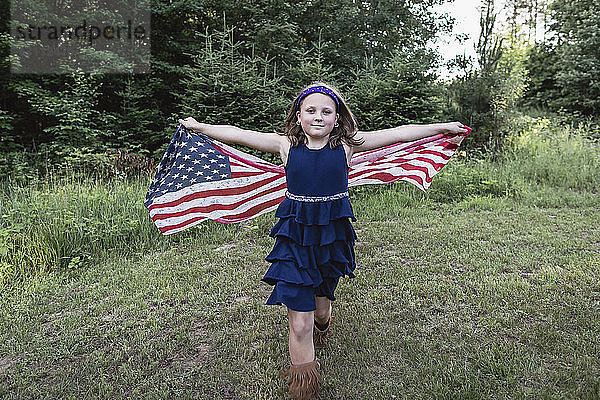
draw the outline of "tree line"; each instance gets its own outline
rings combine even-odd
[[[431,7],[446,0],[387,0],[367,1],[345,0],[327,3],[307,1],[300,4],[285,0],[234,1],[190,0],[177,1],[155,0],[135,4],[151,9],[151,71],[146,74],[105,74],[103,62],[119,63],[118,56],[90,52],[80,55],[98,61],[94,73],[82,73],[72,64],[56,74],[10,74],[10,36],[2,35],[0,110],[0,178],[15,177],[26,180],[59,170],[80,169],[96,172],[113,171],[116,164],[123,171],[148,168],[152,159],[159,158],[180,117],[193,116],[207,123],[228,124],[264,131],[282,131],[289,103],[303,86],[317,80],[329,82],[341,89],[356,115],[361,129],[369,130],[409,123],[427,123],[444,119],[461,120],[475,129],[468,146],[483,148],[500,144],[512,112],[525,107],[569,115],[574,118],[595,117],[599,112],[600,30],[600,5],[592,0],[563,0],[528,2],[512,0],[507,3],[509,29],[500,30],[497,21],[498,9],[492,0],[483,0],[481,15],[482,33],[477,44],[477,60],[458,57],[451,63],[461,72],[450,82],[439,82],[434,71],[441,58],[428,44],[452,28],[452,17],[433,12]],[[10,32],[10,10],[6,3],[0,11],[3,32]],[[538,41],[536,31],[542,20],[545,37]],[[35,10],[38,2],[31,0],[28,6]]]

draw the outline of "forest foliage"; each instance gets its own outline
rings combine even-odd
[[[207,123],[230,124],[262,131],[282,131],[290,100],[306,85],[316,80],[331,82],[344,93],[363,131],[410,123],[427,123],[443,120],[459,120],[475,129],[464,146],[492,153],[503,145],[507,133],[515,127],[515,118],[525,110],[561,114],[568,120],[594,119],[599,114],[600,74],[600,6],[593,0],[539,0],[533,3],[519,0],[506,1],[507,27],[499,26],[499,5],[492,0],[482,1],[481,34],[477,42],[477,60],[458,56],[452,63],[458,74],[449,82],[441,82],[434,71],[442,60],[431,45],[439,35],[452,31],[452,17],[432,11],[434,6],[447,0],[362,1],[348,0],[325,3],[307,1],[299,4],[286,0],[263,0],[256,2],[189,0],[174,2],[154,0],[147,3],[152,15],[152,43],[151,68],[148,74],[106,74],[101,62],[94,73],[81,73],[71,66],[56,74],[10,74],[10,36],[2,34],[0,109],[0,177],[26,181],[67,170],[102,176],[149,172],[171,136],[178,118],[192,116]],[[10,10],[6,2],[0,10],[0,20],[6,33],[10,27]],[[81,56],[101,60],[101,55],[87,52]]]

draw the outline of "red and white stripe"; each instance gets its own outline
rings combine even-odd
[[[440,134],[411,142],[394,144],[378,149],[356,154],[351,160],[348,185],[355,186],[369,184],[380,184],[402,180],[412,183],[424,191],[430,186],[433,176],[439,172],[452,156],[462,141],[472,129],[468,128],[466,133],[455,135]]]

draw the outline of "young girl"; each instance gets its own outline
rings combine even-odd
[[[355,259],[353,245],[357,237],[349,219],[356,221],[348,197],[348,164],[354,153],[378,148],[402,141],[411,141],[441,133],[462,133],[468,131],[459,122],[425,125],[408,125],[371,132],[358,132],[355,118],[337,89],[323,83],[313,83],[295,98],[287,116],[285,134],[256,132],[226,125],[201,124],[191,117],[178,121],[189,129],[200,132],[223,142],[241,144],[263,151],[279,154],[285,167],[287,187],[286,197],[279,205],[275,215],[280,218],[269,235],[277,240],[266,260],[272,263],[262,280],[275,287],[266,304],[285,304],[288,310],[290,367],[279,374],[289,383],[288,392],[293,399],[319,398],[320,364],[315,355],[315,348],[324,348],[333,323],[331,302],[335,300],[334,292],[341,276],[354,277]]]

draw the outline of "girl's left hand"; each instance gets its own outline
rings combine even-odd
[[[443,124],[443,133],[457,134],[464,133],[468,132],[468,131],[467,127],[463,124],[459,122],[451,122]]]
[[[179,119],[178,122],[184,126],[184,127],[193,131],[193,132],[197,132],[200,131],[200,123],[197,121],[192,117],[188,117],[184,119]]]

